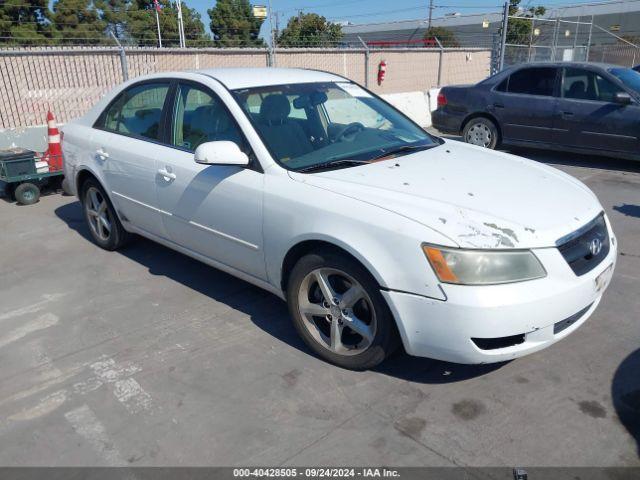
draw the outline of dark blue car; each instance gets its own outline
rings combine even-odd
[[[438,98],[438,108],[432,115],[433,126],[443,133],[461,134],[466,142],[494,149],[498,144],[560,150],[640,160],[640,74],[630,68],[601,64],[565,62],[530,64],[511,67],[475,85],[443,87]]]

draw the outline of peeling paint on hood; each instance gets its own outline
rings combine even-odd
[[[310,174],[290,173],[293,179],[378,206],[414,220],[452,239],[457,246],[471,248],[531,248],[555,246],[556,240],[582,226],[595,217],[603,209],[595,196],[583,183],[573,177],[549,166],[509,154],[493,151],[454,141],[447,141],[444,145],[385,161],[348,168]]]

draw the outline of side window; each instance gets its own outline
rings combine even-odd
[[[287,96],[290,104],[291,111],[288,118],[293,118],[301,120],[307,120],[307,113],[304,108],[304,106],[300,106],[298,101],[296,101],[298,97],[294,96]]]
[[[565,68],[562,86],[562,97],[570,99],[581,99],[596,100],[597,98],[595,87],[595,75],[590,71],[582,69],[570,68]]]
[[[592,71],[583,69],[571,68],[566,68],[563,81],[562,93],[564,98],[608,102],[612,102],[616,93],[621,91],[615,84]]]
[[[244,145],[243,138],[239,128],[218,97],[207,91],[198,87],[182,83],[177,90],[175,100],[175,113],[172,131],[172,144],[176,146],[194,150],[202,143],[213,141],[234,141],[242,150]]]
[[[515,93],[542,96],[553,96],[557,69],[549,67],[540,67],[536,68],[525,68],[514,73],[509,77],[508,88],[509,93]]]
[[[107,130],[124,134],[138,136],[154,140],[160,140],[160,124],[164,102],[168,93],[169,85],[165,83],[154,83],[135,86],[122,93],[118,99],[113,103],[103,115],[101,126]]]
[[[502,92],[506,92],[508,87],[509,80],[509,76],[502,81],[500,83],[495,89],[495,91]]]
[[[605,102],[614,102],[614,98],[616,94],[623,91],[613,83],[609,80],[601,76],[596,74],[596,85],[598,93],[598,100]]]

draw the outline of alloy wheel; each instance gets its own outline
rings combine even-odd
[[[301,283],[298,293],[298,308],[305,327],[318,344],[336,354],[347,356],[359,354],[370,348],[376,334],[377,323],[373,302],[362,285],[345,272],[332,268],[319,268],[308,273]]]
[[[492,138],[492,132],[486,124],[479,122],[472,125],[468,130],[465,140],[469,143],[487,148],[491,144]]]
[[[87,190],[84,203],[91,230],[97,238],[103,241],[108,241],[111,234],[112,225],[109,215],[107,201],[100,190],[94,187],[87,188]]]

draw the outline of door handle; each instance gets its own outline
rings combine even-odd
[[[165,169],[159,169],[158,172],[166,181],[171,181],[176,179],[176,175],[173,173]]]
[[[575,115],[572,113],[574,112],[570,112],[564,111],[560,114],[564,117],[567,117]]]
[[[495,103],[492,105],[496,108],[504,108],[504,105],[503,104]]]
[[[100,148],[96,150],[96,154],[103,160],[108,159],[110,155],[108,154],[110,153],[106,152],[103,148]]]

